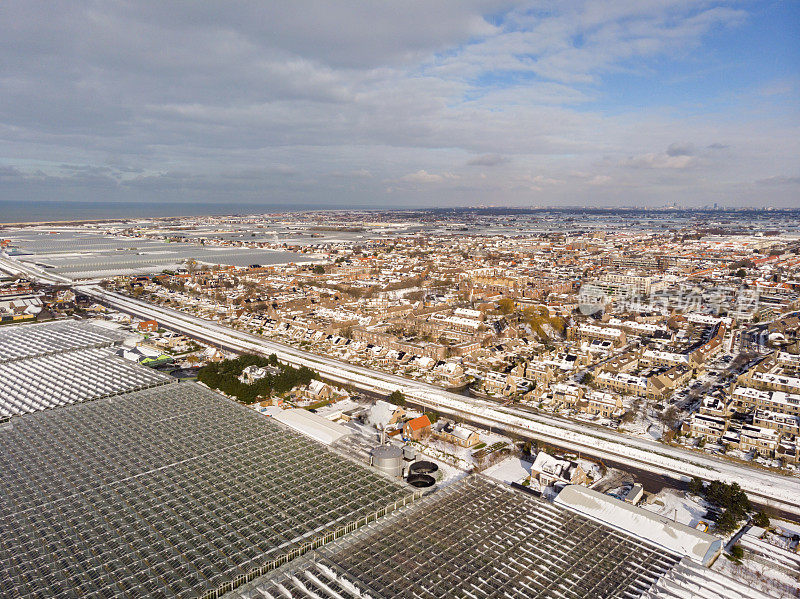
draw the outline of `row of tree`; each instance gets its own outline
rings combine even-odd
[[[694,477],[689,484],[689,491],[694,494],[703,496],[714,505],[723,510],[716,522],[717,528],[721,533],[729,533],[736,529],[738,522],[747,518],[752,506],[746,494],[736,482],[728,484],[718,480],[705,484],[699,477]],[[769,526],[769,517],[763,511],[759,511],[753,518],[753,523],[757,526]]]
[[[295,368],[290,366],[281,364],[274,353],[268,357],[249,354],[245,354],[233,359],[209,364],[198,371],[198,380],[211,388],[216,389],[245,403],[250,404],[273,395],[280,395],[289,391],[296,386],[308,384],[317,375],[314,371],[306,367]],[[277,374],[270,373],[265,377],[251,384],[244,383],[239,380],[240,373],[249,366],[256,366],[262,368],[271,367],[280,369]]]

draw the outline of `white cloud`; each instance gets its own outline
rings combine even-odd
[[[423,169],[416,172],[407,174],[399,178],[398,180],[403,182],[429,184],[430,183],[440,183],[447,180],[452,180],[458,178],[457,176],[451,173],[444,173],[440,174],[430,173]]]
[[[666,153],[649,153],[641,155],[630,157],[619,162],[620,166],[631,168],[673,169],[684,169],[689,168],[695,165],[697,161],[694,157],[685,154],[673,155]]]
[[[629,201],[641,206],[648,197],[684,199],[687,189],[717,195],[740,189],[739,182],[767,181],[777,173],[793,173],[799,148],[795,112],[763,109],[764,93],[774,102],[788,101],[786,81],[754,91],[751,98],[697,115],[654,107],[609,109],[603,81],[610,74],[639,73],[645,85],[659,82],[651,59],[688,59],[716,29],[741,23],[745,12],[712,0],[563,1],[556,4],[521,0],[413,0],[405,3],[215,2],[168,4],[157,2],[75,4],[18,0],[6,3],[0,26],[0,47],[5,59],[0,71],[0,157],[24,157],[13,163],[17,172],[0,176],[0,195],[9,198],[50,197],[59,184],[72,186],[76,197],[129,199],[137,189],[177,200],[271,197],[380,205],[389,185],[395,203],[532,202],[531,188],[539,191],[536,201],[579,203],[586,197],[602,199],[603,188],[625,188]],[[759,193],[792,202],[787,185],[759,184]]]

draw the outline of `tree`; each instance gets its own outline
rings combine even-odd
[[[701,478],[695,476],[690,480],[688,488],[689,492],[695,495],[702,495],[704,490],[704,484]]]
[[[313,273],[316,274],[324,274],[325,270],[324,266],[320,265],[315,265],[313,269]]]
[[[744,553],[743,549],[739,544],[735,545],[731,548],[731,555],[734,559],[738,561],[742,559],[744,557]]]
[[[399,390],[395,390],[388,396],[388,401],[398,406],[406,406],[406,400],[403,393]]]
[[[680,414],[676,406],[671,405],[660,414],[659,417],[660,422],[666,427],[673,429],[679,424],[680,420]]]
[[[515,305],[513,298],[502,298],[498,303],[498,308],[502,313],[507,315],[512,313],[514,311]]]
[[[770,526],[770,519],[768,515],[762,510],[761,510],[755,514],[752,521],[755,526],[763,528],[766,528]]]
[[[717,520],[716,524],[717,530],[723,534],[733,532],[737,525],[737,519],[734,513],[730,510],[725,510]]]

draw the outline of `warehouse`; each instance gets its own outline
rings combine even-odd
[[[307,410],[295,408],[285,410],[278,408],[272,411],[274,419],[300,433],[326,445],[330,445],[346,437],[353,435],[354,431],[345,426],[338,424]]]
[[[594,490],[576,485],[567,485],[556,498],[555,504],[641,538],[679,555],[684,556],[704,565],[708,565],[718,557],[722,550],[722,540],[715,536],[674,521],[666,517],[629,504]]]

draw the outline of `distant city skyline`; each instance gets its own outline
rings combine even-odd
[[[797,207],[800,196],[799,5],[795,2],[678,0],[527,2],[492,0],[433,0],[398,3],[308,2],[275,3],[19,2],[4,3],[0,23],[0,200],[9,201],[230,203],[232,213],[256,204],[387,208],[473,206],[636,206]]]

